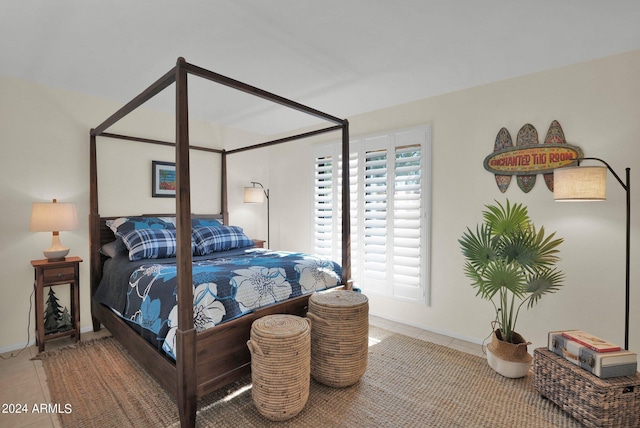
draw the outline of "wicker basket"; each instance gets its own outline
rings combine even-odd
[[[539,393],[555,403],[587,427],[640,427],[640,374],[604,379],[598,377],[544,348],[534,349],[534,369],[533,386]]]
[[[368,352],[368,298],[362,294],[353,291],[338,290],[324,293],[314,293],[309,300],[308,317],[312,320],[311,339],[311,375],[319,382],[328,386],[337,387],[344,387],[352,385],[358,381],[366,371]]]
[[[307,319],[292,315],[268,315],[253,322],[250,334],[250,340],[246,343],[251,353],[252,389],[252,398],[259,412],[268,419],[275,421],[282,421],[294,417],[304,408],[309,396],[310,374],[310,325]]]

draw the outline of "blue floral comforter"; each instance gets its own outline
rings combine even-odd
[[[193,266],[194,301],[194,321],[196,330],[201,331],[271,304],[338,285],[341,278],[341,269],[338,264],[329,260],[306,254],[275,251],[251,248],[234,250],[219,253],[214,257],[194,257]],[[111,308],[157,346],[175,359],[175,333],[177,329],[177,281],[175,259],[147,260],[136,262],[115,258],[106,262],[103,279],[94,299]]]

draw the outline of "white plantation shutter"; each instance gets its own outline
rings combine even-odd
[[[389,271],[387,264],[388,244],[387,224],[388,200],[387,148],[379,145],[388,146],[386,137],[366,140],[365,147],[378,146],[364,152],[364,188],[362,194],[363,205],[361,215],[364,223],[363,228],[363,234],[360,238],[363,248],[361,256],[363,260],[362,270],[357,272],[357,276],[362,284],[369,284],[369,288],[383,291],[386,287]]]
[[[333,245],[335,232],[333,211],[335,206],[333,191],[333,156],[323,156],[315,159],[315,204],[314,208],[315,226],[314,245],[316,254],[329,257],[333,257]]]
[[[404,299],[428,301],[428,215],[429,193],[428,164],[430,148],[430,127],[420,127],[351,141],[350,169],[351,221],[352,239],[351,243],[352,275],[356,285],[366,292],[380,293]],[[341,157],[338,143],[316,148],[314,155],[316,167],[315,195],[315,252],[340,260],[340,233]]]
[[[421,147],[418,143],[405,146],[397,146],[395,150],[395,157],[393,235],[394,294],[410,298],[419,298],[421,293],[420,283],[423,279],[421,265],[422,259],[421,254],[423,249],[422,240],[423,229],[422,224],[422,206],[421,202],[422,176],[422,160]]]
[[[358,190],[359,182],[358,171],[359,161],[357,152],[354,152],[350,154],[349,166],[350,174],[350,210],[351,214],[350,218],[351,236],[351,262],[352,272],[358,270],[359,263],[358,226],[359,228],[358,213]],[[339,250],[340,258],[341,256],[341,245]],[[341,209],[339,213],[341,219],[342,214]],[[342,235],[338,235],[339,238]]]

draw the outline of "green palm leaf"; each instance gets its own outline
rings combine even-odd
[[[552,270],[547,270],[539,274],[532,277],[526,285],[526,292],[531,294],[530,295],[527,307],[529,308],[533,307],[542,296],[546,294],[555,293],[562,284],[564,277],[563,273],[554,269]]]
[[[486,289],[485,293],[491,298],[502,290],[507,290],[520,299],[525,297],[526,277],[519,267],[517,263],[510,263],[504,259],[495,259],[487,267],[483,276],[485,280],[484,288]]]
[[[509,235],[515,233],[516,231],[528,228],[530,220],[529,219],[527,208],[520,204],[511,205],[507,199],[506,207],[496,201],[497,205],[486,205],[487,210],[482,212],[486,224],[490,225],[492,229],[492,233],[497,236],[504,235]]]
[[[467,232],[463,234],[462,238],[459,241],[461,248],[463,254],[467,259],[476,269],[480,269],[496,257],[495,249],[492,243],[491,230],[484,224],[476,227],[475,233],[467,228]]]

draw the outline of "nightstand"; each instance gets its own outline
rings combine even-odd
[[[79,264],[83,260],[78,257],[67,257],[63,261],[33,260],[30,262],[34,268],[35,274],[34,284],[35,296],[36,338],[38,346],[39,352],[44,351],[44,343],[47,341],[68,336],[75,337],[76,342],[80,340],[79,268]],[[44,288],[55,286],[68,283],[70,287],[70,313],[72,325],[71,329],[45,334],[44,321]]]
[[[253,239],[254,243],[254,248],[264,248],[265,240]]]

